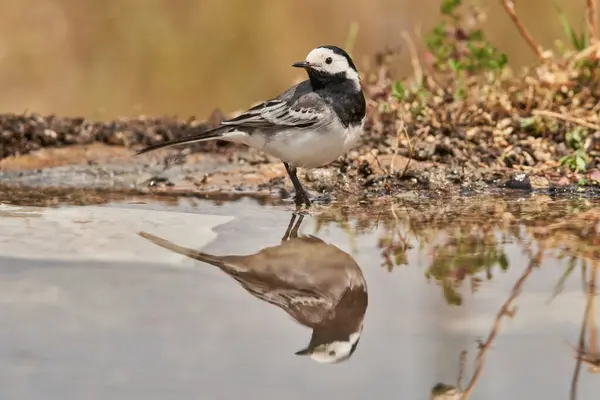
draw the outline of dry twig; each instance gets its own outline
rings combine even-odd
[[[486,341],[480,344],[479,351],[476,358],[476,366],[472,378],[462,394],[461,400],[467,400],[470,394],[477,382],[483,370],[485,362],[485,355],[488,350],[499,333],[501,320],[506,316],[512,316],[514,313],[514,308],[511,309],[513,301],[519,296],[523,285],[533,270],[541,264],[543,253],[543,248],[540,248],[535,256],[531,258],[529,265],[522,275],[513,286],[510,296],[503,304],[498,312]]]
[[[576,400],[577,396],[577,385],[579,378],[582,364],[585,363],[589,366],[590,370],[593,371],[600,366],[600,361],[596,352],[595,321],[593,320],[595,292],[596,288],[597,267],[598,267],[596,260],[592,266],[590,282],[589,282],[587,302],[581,327],[578,345],[575,350],[576,354],[576,363],[571,382],[570,397],[571,400]],[[590,351],[586,351],[585,341],[586,331],[589,324],[590,326]]]
[[[541,60],[539,61],[544,61],[546,58],[540,45],[537,44],[530,33],[525,27],[520,20],[516,13],[514,0],[501,0],[502,5],[519,31],[521,35],[537,56]]]
[[[465,368],[467,355],[467,351],[463,350],[460,355],[459,366],[459,374],[457,380],[457,386],[461,391],[462,389],[462,382]]]
[[[588,293],[590,304],[588,315],[589,335],[589,353],[593,356],[596,361],[594,365],[590,366],[590,370],[597,372],[597,368],[600,367],[600,361],[598,358],[597,335],[597,329],[595,321],[595,308],[596,284],[598,265],[598,260],[593,260],[592,263],[590,285],[589,283]]]
[[[596,130],[600,130],[600,125],[593,124],[580,118],[575,117],[547,110],[533,110],[532,113],[534,115],[544,116],[563,120],[569,122],[574,123],[587,128]]]

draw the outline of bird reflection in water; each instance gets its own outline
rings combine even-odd
[[[312,329],[312,336],[307,347],[295,353],[297,355],[307,355],[319,363],[336,363],[346,360],[352,356],[356,349],[363,329],[363,322],[368,303],[367,286],[360,267],[350,255],[312,235],[299,235],[298,230],[305,216],[293,214],[288,227],[280,244],[265,248],[254,254],[248,255],[230,255],[218,256],[178,246],[166,240],[145,232],[140,232],[139,235],[164,248],[200,261],[216,266],[233,278],[255,297],[281,308],[301,324]]]

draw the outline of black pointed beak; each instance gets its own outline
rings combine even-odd
[[[310,349],[308,348],[306,348],[302,350],[296,352],[295,355],[302,356],[310,355],[311,353]]]
[[[312,67],[310,63],[306,61],[302,61],[300,62],[296,62],[292,64],[293,67],[300,68],[310,68]]]

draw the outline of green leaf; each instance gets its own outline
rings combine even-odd
[[[498,261],[502,270],[504,271],[508,270],[509,264],[509,263],[508,259],[505,253],[504,252],[500,254]]]
[[[399,81],[395,81],[392,87],[392,97],[396,99],[397,100],[401,100],[405,99],[406,93],[406,91],[403,85]]]
[[[451,15],[456,8],[461,4],[461,0],[442,0],[440,11],[443,15]]]
[[[566,155],[560,158],[559,162],[561,165],[565,165],[569,163],[571,161],[572,157],[572,155],[570,154],[568,155]]]
[[[570,23],[569,22],[565,14],[562,10],[558,5],[559,4],[554,3],[554,5],[559,15],[559,18],[564,31],[566,36],[571,42],[572,44],[572,39],[574,35],[574,33]]]
[[[581,171],[585,171],[586,169],[586,162],[585,158],[581,157],[582,156],[577,156],[576,159],[576,165],[578,170]]]
[[[488,68],[492,70],[496,70],[500,68],[499,63],[498,64],[497,60],[491,59],[487,64]]]
[[[469,41],[483,41],[484,35],[483,36],[483,31],[480,29],[476,29],[469,33],[468,37]]]
[[[501,52],[498,56],[498,61],[500,65],[501,68],[503,68],[507,65],[508,61],[508,58],[506,54],[502,53]]]
[[[484,53],[483,54],[483,49],[479,47],[472,43],[468,43],[468,45],[467,46],[471,53],[474,57],[481,57]]]
[[[452,285],[444,282],[443,285],[443,290],[444,296],[446,300],[449,305],[459,306],[462,305],[462,297],[452,286]]]
[[[458,64],[454,59],[450,59],[449,61],[448,59],[448,65],[452,71],[456,73],[459,69]]]
[[[586,48],[588,43],[587,36],[584,29],[580,36],[576,33],[571,24],[568,20],[565,13],[562,10],[555,2],[554,5],[559,15],[559,18],[563,27],[565,34],[571,43],[574,49],[580,51]]]
[[[537,120],[536,116],[530,116],[532,117],[528,117],[520,118],[520,125],[521,129],[526,129],[534,127],[537,121]]]

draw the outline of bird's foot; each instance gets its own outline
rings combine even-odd
[[[320,193],[309,191],[297,191],[293,189],[289,192],[283,188],[280,192],[281,199],[294,199],[294,203],[296,204],[297,210],[304,208],[308,209],[315,205],[321,205],[330,204],[332,200],[331,194],[327,193]]]
[[[300,192],[296,192],[294,189],[290,192],[283,190],[280,193],[282,199],[288,199],[292,198],[298,209],[305,207],[308,209],[314,205],[322,205],[331,203],[332,198],[330,194],[326,193],[318,193],[306,191]]]

